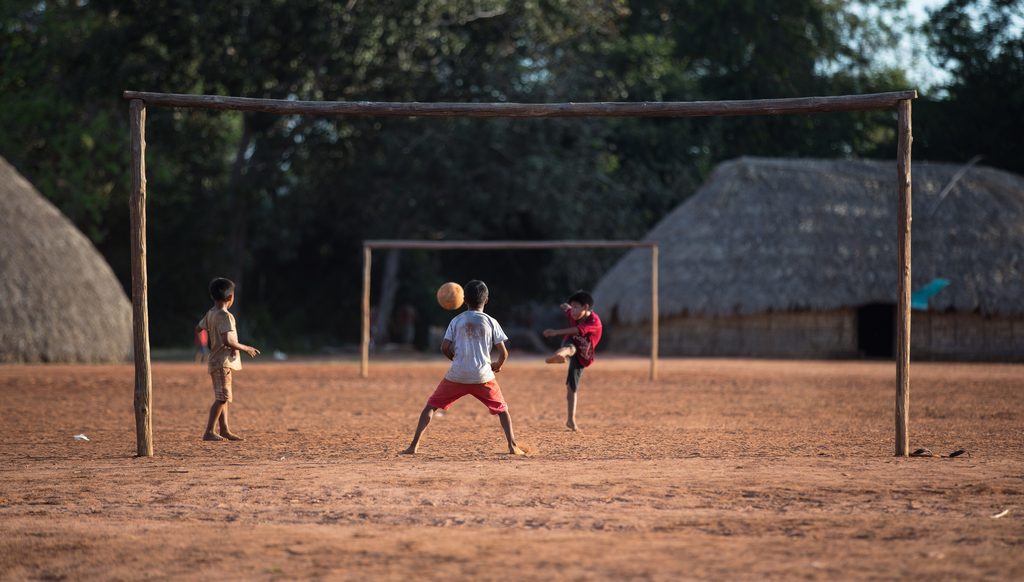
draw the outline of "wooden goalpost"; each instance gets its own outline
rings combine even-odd
[[[659,328],[658,285],[658,246],[657,242],[625,240],[491,241],[446,241],[400,240],[365,240],[363,246],[363,259],[364,263],[361,310],[361,377],[366,378],[369,374],[370,316],[370,298],[372,253],[373,249],[390,250],[404,249],[425,250],[528,250],[614,248],[649,248],[651,253],[651,341],[649,379],[654,381],[657,377],[657,367]]]
[[[130,201],[133,338],[135,370],[134,402],[138,456],[152,456],[152,385],[149,334],[146,253],[146,205],[145,128],[146,106],[268,112],[284,115],[406,117],[502,117],[525,118],[574,117],[689,117],[775,115],[895,109],[897,114],[897,206],[898,274],[897,279],[898,313],[896,347],[895,456],[909,456],[908,417],[909,413],[911,237],[911,150],[912,140],[911,101],[918,97],[915,90],[838,96],[695,102],[628,102],[528,104],[522,103],[456,103],[303,101],[222,96],[123,91],[123,98],[129,101],[132,179]]]

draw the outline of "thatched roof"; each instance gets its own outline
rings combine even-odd
[[[98,362],[123,361],[131,354],[131,305],[110,267],[87,238],[55,207],[41,196],[12,166],[0,157],[0,341],[0,362]]]
[[[645,238],[660,242],[660,313],[664,316],[695,314],[716,316],[799,310],[827,310],[897,300],[897,173],[895,161],[848,161],[793,159],[741,158],[721,164],[697,193],[667,215]],[[963,166],[917,162],[912,163],[912,286],[914,290],[941,276],[952,283],[930,300],[929,309],[998,314],[1024,314],[1024,177],[989,168],[974,167],[966,171],[942,200],[938,195]],[[624,256],[598,283],[594,293],[598,311],[628,323],[650,320],[649,254],[637,249]]]

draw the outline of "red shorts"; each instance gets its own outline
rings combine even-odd
[[[498,383],[494,380],[479,384],[462,384],[443,379],[429,398],[427,402],[428,406],[445,410],[449,409],[455,401],[466,395],[471,395],[484,404],[492,415],[499,414],[506,411],[507,407]]]

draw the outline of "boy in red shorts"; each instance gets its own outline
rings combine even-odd
[[[583,370],[594,362],[596,348],[601,338],[603,327],[600,319],[593,309],[594,300],[588,292],[582,290],[573,294],[566,303],[559,305],[566,314],[570,323],[570,327],[544,330],[543,335],[549,337],[564,335],[562,346],[545,362],[555,364],[569,362],[566,386],[567,390],[567,428],[572,431],[577,431],[578,427],[575,419],[578,391]]]
[[[516,444],[507,406],[495,377],[508,357],[508,351],[504,342],[508,339],[497,320],[484,313],[483,308],[489,298],[488,288],[482,281],[472,280],[464,286],[467,310],[456,317],[450,322],[441,345],[441,352],[452,361],[450,368],[427,402],[422,412],[411,445],[401,454],[416,454],[420,439],[437,409],[448,410],[456,400],[467,395],[475,397],[487,407],[492,415],[497,415],[507,440],[509,453],[515,455],[526,454]],[[492,348],[497,348],[499,353],[498,361],[492,363],[490,355]]]

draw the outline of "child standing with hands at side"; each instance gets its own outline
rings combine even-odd
[[[559,305],[568,317],[571,327],[556,329],[546,329],[543,333],[544,337],[564,336],[562,346],[550,357],[546,359],[546,363],[559,364],[569,361],[566,384],[567,408],[567,428],[572,431],[579,431],[576,421],[577,393],[579,388],[583,369],[590,366],[594,361],[596,348],[601,338],[603,327],[600,319],[593,309],[593,298],[588,292],[580,290],[573,294],[566,303]]]
[[[260,353],[258,349],[238,342],[235,319],[228,310],[234,303],[235,284],[226,278],[214,278],[209,285],[209,293],[214,304],[196,326],[196,334],[204,331],[209,335],[210,351],[208,358],[208,370],[211,376],[215,399],[210,411],[207,425],[203,437],[204,441],[242,440],[242,438],[230,431],[228,423],[228,406],[232,399],[232,372],[241,369],[241,360],[238,351],[243,351],[254,357]],[[214,430],[219,423],[220,434]]]

